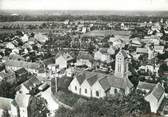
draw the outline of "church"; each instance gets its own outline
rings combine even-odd
[[[129,79],[128,78],[128,57],[127,53],[123,50],[121,49],[117,54],[115,60],[115,72],[113,75],[109,74],[106,74],[95,71],[83,71],[76,75],[75,75],[68,88],[72,93],[73,93],[87,97],[102,98],[109,95],[115,95],[117,94],[128,95],[131,91],[133,87],[133,85]]]

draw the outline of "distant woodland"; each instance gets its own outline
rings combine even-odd
[[[154,22],[159,21],[161,17],[159,16],[126,16],[110,15],[91,15],[93,16],[89,15],[82,15],[84,16],[76,15],[39,15],[35,16],[27,15],[0,15],[0,22],[4,22],[17,21],[63,21],[67,19],[72,20],[70,21],[77,20],[88,20],[105,21],[109,22],[113,21],[122,22],[141,22],[150,21]],[[168,19],[168,17],[163,17],[161,18]]]

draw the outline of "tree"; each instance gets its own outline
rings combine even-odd
[[[167,64],[164,64],[164,63],[160,65],[159,70],[160,71],[158,71],[160,76],[163,76],[164,74],[164,72],[168,72],[168,68]]]
[[[144,100],[143,93],[141,92],[136,92],[135,89],[132,93],[127,96],[118,95],[116,96],[112,96],[106,97],[102,99],[90,99],[87,101],[82,103],[82,104],[77,103],[72,107],[74,108],[73,110],[69,110],[64,108],[60,108],[56,113],[56,117],[120,117],[126,115],[124,114],[129,114],[130,116],[134,114],[139,115],[142,113],[148,113],[150,112],[150,108],[149,103]]]
[[[30,99],[30,102],[28,108],[28,116],[31,117],[47,117],[47,114],[49,111],[47,107],[47,101],[43,98],[39,96],[39,97],[32,96]]]

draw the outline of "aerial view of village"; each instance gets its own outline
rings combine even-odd
[[[61,0],[63,1],[53,0],[1,0],[0,3],[0,117],[162,117],[168,117],[168,4],[167,0],[117,0],[107,0],[107,3],[103,3],[102,0],[69,0]],[[73,10],[74,6],[78,10]],[[65,6],[69,8],[64,10]],[[107,8],[116,8],[109,10]],[[96,10],[99,8],[104,10]],[[116,9],[121,7],[121,10]]]

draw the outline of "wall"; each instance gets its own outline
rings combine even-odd
[[[104,90],[100,84],[99,81],[97,81],[93,84],[92,89],[92,97],[98,98],[102,98],[106,96],[106,94]],[[100,92],[99,93],[99,96],[96,96],[96,91]]]
[[[79,95],[80,95],[80,86],[76,78],[74,78],[71,82],[68,88],[70,91]],[[78,89],[75,89],[75,85],[77,88]]]
[[[91,91],[92,93],[91,88],[91,87],[87,81],[86,79],[82,84],[81,87],[81,95],[88,97],[91,97],[92,96]],[[86,88],[87,92],[86,94],[85,90]]]

